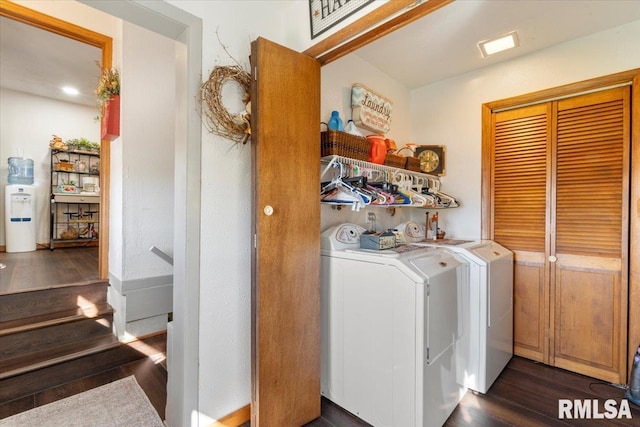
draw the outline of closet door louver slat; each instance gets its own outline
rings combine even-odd
[[[557,124],[556,221],[556,253],[583,254],[617,257],[621,257],[621,245],[624,137],[622,124],[624,119],[623,101],[619,99],[595,105],[577,106],[559,104]]]
[[[625,382],[627,282],[625,265],[627,261],[625,236],[628,232],[628,175],[629,126],[629,87],[608,90],[558,101],[553,149],[555,163],[552,186],[556,193],[551,205],[555,208],[552,227],[555,237],[551,244],[551,253],[558,258],[551,268],[551,292],[553,296],[553,342],[551,363],[556,366],[614,383]]]
[[[509,111],[496,114],[494,145],[493,195],[494,211],[494,240],[512,250],[544,252],[545,248],[546,177],[547,171],[547,153],[548,123],[546,106],[535,106],[515,111]]]

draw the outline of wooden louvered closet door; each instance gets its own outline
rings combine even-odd
[[[516,354],[576,372],[618,383],[626,382],[627,288],[630,105],[630,88],[624,87],[493,114],[492,216],[493,238],[515,252],[514,305],[514,350]]]
[[[555,190],[554,204],[555,215],[551,253],[558,260],[551,264],[553,323],[553,365],[616,383],[626,383],[628,209],[629,189],[629,99],[630,87],[625,87],[568,99],[557,102],[555,152],[556,159],[552,185]]]
[[[493,239],[514,252],[514,353],[538,361],[548,363],[547,333],[548,327],[547,313],[549,296],[548,284],[545,280],[545,262],[548,249],[547,234],[547,199],[550,163],[548,142],[551,136],[551,104],[541,104],[494,114],[493,135]]]

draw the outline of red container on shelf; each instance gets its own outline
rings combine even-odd
[[[369,162],[378,164],[382,164],[384,163],[387,151],[387,145],[384,136],[373,134],[366,137],[371,143],[371,147],[369,157]]]

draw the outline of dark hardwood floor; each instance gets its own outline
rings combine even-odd
[[[618,409],[626,391],[610,385],[602,381],[518,357],[514,357],[493,385],[485,395],[468,392],[446,423],[446,427],[463,426],[532,426],[640,426],[640,408],[629,402],[632,419],[605,419],[593,420],[571,419],[559,419],[559,399],[598,399],[600,413],[604,412],[604,402],[609,399],[615,399]]]
[[[0,271],[0,295],[26,291],[94,280],[98,280],[98,246],[90,247],[58,248],[52,251],[45,249],[29,252],[8,253],[0,251],[0,263],[4,264],[6,267]]]
[[[504,427],[511,426],[524,427],[557,426],[640,426],[640,408],[629,402],[632,418],[587,420],[583,419],[559,419],[559,399],[597,399],[599,403],[599,412],[603,415],[605,400],[614,399],[617,403],[616,408],[619,408],[625,391],[621,389],[592,378],[555,368],[518,357],[514,357],[490,389],[487,394],[468,392],[446,422],[444,427]],[[365,427],[370,425],[323,398],[322,403],[322,416],[306,425],[306,427]],[[250,423],[245,423],[241,427],[249,427]]]
[[[141,358],[136,360],[99,373],[76,380],[0,405],[0,419],[89,390],[126,377],[133,375],[162,419],[164,420],[166,403],[166,391],[167,375],[165,359],[166,355],[166,333],[161,333],[132,342],[125,345],[139,353]]]
[[[632,419],[572,420],[558,418],[559,399],[598,399],[600,412],[604,412],[604,402],[609,399],[615,399],[618,408],[624,396],[624,390],[591,378],[530,361],[519,357],[514,357],[486,395],[468,392],[445,424],[446,427],[555,426],[640,426],[640,408],[630,403]],[[4,417],[115,381],[129,375],[134,375],[163,420],[165,414],[167,371],[163,362],[166,352],[166,334],[159,334],[126,345],[141,353],[141,359],[86,377],[35,394],[0,406],[0,419]],[[19,254],[0,253],[0,263],[7,263],[7,268],[0,271],[0,294],[27,291],[30,286],[45,287],[93,280],[97,278],[97,248],[58,248],[53,251],[45,250]],[[307,427],[363,427],[369,425],[331,402],[322,398],[322,417],[307,424]],[[249,427],[251,423],[245,422],[238,427]]]
[[[51,388],[46,389],[30,395],[0,404],[0,419],[106,384],[131,375],[135,377],[162,419],[165,415],[167,374],[166,367],[166,332],[121,345],[122,351],[130,355],[121,359],[127,361],[118,366]],[[94,246],[83,247],[47,249],[21,253],[10,253],[0,252],[0,262],[6,267],[0,270],[0,295],[7,296],[42,289],[56,288],[71,284],[89,286],[98,279],[98,248]]]

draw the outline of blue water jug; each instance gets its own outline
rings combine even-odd
[[[19,157],[10,157],[8,160],[8,183],[11,184],[32,185],[34,182],[34,163],[32,159],[30,159]]]

